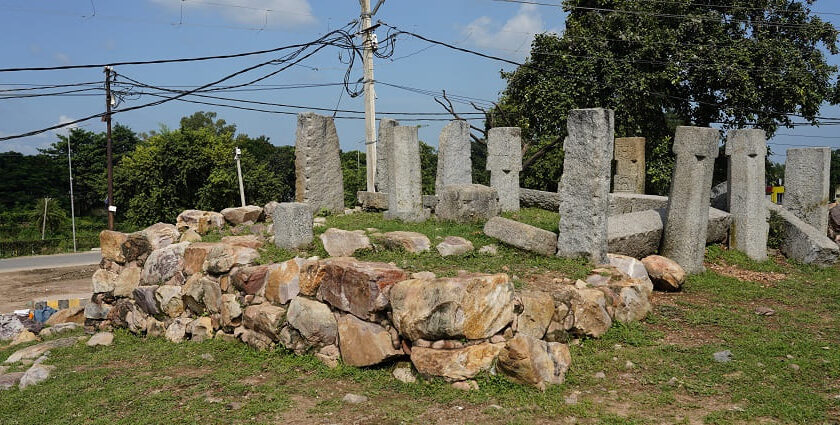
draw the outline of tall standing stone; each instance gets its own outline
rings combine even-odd
[[[387,156],[391,142],[393,139],[393,128],[399,125],[398,121],[391,119],[380,119],[377,144],[378,145],[376,167],[375,184],[377,192],[388,193],[388,169],[389,161]]]
[[[333,118],[312,113],[303,113],[298,115],[295,150],[296,194],[295,201],[308,203],[315,213],[324,209],[336,213],[344,211],[344,193],[339,141]]]
[[[491,129],[488,133],[487,146],[488,151],[487,156],[486,167],[491,173],[490,179],[491,187],[498,190],[500,210],[504,212],[520,211],[520,196],[519,173],[522,169],[521,136],[521,131],[519,127],[500,127]]]
[[[567,122],[568,135],[563,146],[565,154],[562,174],[559,191],[561,201],[559,210],[560,218],[557,256],[565,257],[584,257],[597,264],[607,264],[607,219],[609,208],[610,175],[614,144],[614,114],[612,110],[597,108],[570,111]]]
[[[388,183],[388,209],[383,216],[387,219],[397,219],[412,222],[424,221],[426,217],[423,209],[419,147],[418,128],[413,126],[396,126],[393,130],[394,137],[391,143],[387,157],[391,160],[388,169],[389,176]]]
[[[435,193],[439,195],[444,187],[451,185],[472,184],[471,147],[469,130],[469,124],[463,120],[453,120],[442,129],[439,139],[438,158]]]
[[[645,194],[645,138],[641,137],[630,137],[628,138],[615,138],[615,151],[614,156],[616,163],[616,172],[613,181],[613,192],[618,193],[628,193]]]
[[[785,165],[785,191],[783,199],[783,206],[799,218],[823,233],[827,232],[829,210],[828,206],[830,189],[829,179],[831,156],[831,149],[827,147],[801,148],[788,149]]]
[[[275,208],[273,218],[274,242],[277,247],[285,249],[295,249],[302,248],[310,244],[313,240],[313,213],[309,204],[303,203],[281,203]]]
[[[709,216],[710,200],[714,162],[719,153],[718,144],[720,133],[717,129],[681,126],[677,128],[673,148],[676,158],[671,184],[669,201],[667,211],[667,221],[664,227],[661,254],[677,262],[688,274],[704,272],[703,264]]]
[[[728,158],[728,196],[729,210],[733,221],[730,233],[730,247],[743,252],[756,261],[767,260],[767,244],[769,227],[765,205],[765,175],[766,135],[764,131],[759,129],[744,129],[734,130],[729,133],[725,152]]]

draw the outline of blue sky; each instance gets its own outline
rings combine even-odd
[[[308,41],[359,16],[358,1],[348,0],[107,0],[0,0],[3,23],[0,33],[0,48],[5,66],[45,66],[214,55],[264,49]],[[526,57],[534,32],[562,31],[564,19],[561,8],[497,2],[488,0],[424,1],[387,0],[374,18],[429,37],[519,61]],[[376,60],[377,81],[493,101],[505,85],[498,72],[511,66],[437,47],[418,40],[400,38],[393,60]],[[274,144],[294,144],[295,117],[176,102],[163,105],[114,116],[116,120],[139,132],[157,129],[161,124],[176,128],[181,117],[199,110],[212,110],[250,136],[267,135]],[[21,133],[103,111],[103,96],[86,96],[0,100],[0,135]],[[117,67],[117,73],[157,86],[201,85],[267,58],[251,57],[207,62]],[[338,50],[328,48],[305,62],[308,67],[294,67],[263,83],[279,85],[341,82],[345,68],[338,60]],[[224,94],[250,100],[332,108],[336,106],[342,89],[339,85],[315,88]],[[21,84],[57,84],[103,80],[102,69],[8,73],[0,74],[0,87],[19,88]],[[778,136],[771,142],[778,162],[789,145],[840,147],[840,136],[837,127],[782,129],[778,132],[797,136]],[[431,97],[380,84],[377,88],[377,111],[442,112]],[[343,150],[363,149],[364,120],[339,120],[337,124]],[[31,153],[55,140],[55,132],[0,143],[0,151],[14,150]],[[419,138],[435,146],[442,122],[402,122],[422,125]],[[364,110],[363,97],[351,98],[344,94],[339,103],[341,109]],[[817,0],[814,10],[840,13],[840,1]],[[104,131],[104,123],[89,121],[81,126],[92,131]],[[145,96],[125,102],[128,107],[152,101],[153,97]],[[821,114],[840,117],[840,107],[825,107]],[[474,111],[468,105],[458,105],[460,111]],[[362,66],[358,66],[352,79],[359,78]],[[826,16],[831,19],[840,26],[839,16]],[[831,63],[840,64],[840,57],[831,57]],[[385,30],[378,30],[379,37],[384,38]]]

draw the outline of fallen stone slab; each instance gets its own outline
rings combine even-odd
[[[356,251],[371,248],[370,240],[362,230],[356,231],[349,231],[336,228],[329,228],[319,236],[323,244],[324,248],[331,257],[343,257],[352,256]]]
[[[784,237],[780,251],[787,257],[804,263],[827,267],[837,263],[840,252],[840,246],[829,238],[822,232],[809,225],[791,212],[767,200],[766,207],[784,221]]]
[[[440,255],[446,257],[446,256],[461,255],[474,251],[474,245],[468,240],[464,238],[455,236],[447,236],[444,241],[438,244],[436,248]]]
[[[242,224],[246,222],[250,222],[257,223],[263,215],[263,208],[258,206],[250,205],[232,208],[225,208],[220,212],[224,217],[227,222],[234,226]]]
[[[662,209],[667,208],[668,198],[663,196],[626,193],[610,193],[608,196],[609,202],[608,215],[611,216],[653,209]],[[538,208],[550,211],[558,211],[560,204],[560,197],[559,193],[532,189],[520,188],[520,202],[523,207],[527,207]]]
[[[438,349],[419,347],[414,347],[411,351],[411,361],[417,370],[424,376],[442,377],[445,381],[460,381],[473,378],[480,372],[489,370],[504,344],[492,344],[487,342],[456,349]]]
[[[387,248],[392,249],[401,248],[410,253],[418,253],[428,251],[431,247],[431,243],[427,236],[416,232],[400,231],[386,232],[382,237],[383,242]]]
[[[85,344],[90,347],[101,346],[108,346],[112,345],[114,337],[113,333],[109,332],[98,332],[91,337]]]
[[[47,327],[43,328],[39,333],[39,337],[44,338],[75,330],[83,327],[77,323],[62,323]]]
[[[53,349],[67,347],[71,346],[78,342],[78,338],[74,337],[57,339],[30,346],[17,351],[7,358],[4,363],[11,364],[27,359],[35,359],[47,352]]]
[[[262,247],[264,242],[259,235],[258,237],[255,233],[250,235],[230,236],[226,236],[222,238],[222,243],[224,243],[235,246],[248,247],[246,248],[258,249]]]
[[[500,217],[492,217],[485,225],[483,230],[486,235],[498,239],[507,244],[522,249],[538,253],[547,256],[554,256],[557,251],[557,235],[553,232],[548,231],[523,223]]]
[[[463,223],[483,221],[495,216],[499,213],[498,193],[496,189],[478,184],[446,185],[438,195],[438,203],[435,209],[435,213],[439,219]]]
[[[384,192],[377,192],[359,191],[357,194],[357,199],[363,210],[368,211],[383,211],[388,209],[388,194]],[[376,173],[380,173],[378,169]]]
[[[13,387],[18,386],[21,379],[24,376],[25,372],[11,372],[13,373],[0,374],[0,390],[7,390]]]
[[[612,253],[630,256],[636,258],[642,258],[658,252],[661,241],[662,233],[666,219],[666,210],[660,209],[656,210],[648,210],[610,217],[608,221],[608,251]],[[710,207],[709,212],[709,224],[707,230],[707,244],[725,241],[728,235],[728,230],[731,224],[731,216],[727,213]]]

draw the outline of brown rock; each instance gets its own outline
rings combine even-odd
[[[53,314],[45,323],[46,325],[50,326],[62,323],[71,323],[84,324],[85,317],[84,316],[84,306],[77,306],[60,310]]]
[[[38,337],[34,333],[27,330],[22,330],[24,331],[20,332],[10,344],[9,346],[14,346],[30,342],[37,341]]]
[[[662,256],[652,255],[641,259],[654,285],[654,289],[665,291],[679,291],[686,278],[686,274],[683,268],[677,263],[672,260]]]
[[[221,230],[225,223],[224,218],[220,213],[207,211],[193,210],[185,210],[176,218],[176,226],[179,231],[183,231],[190,229],[196,232],[201,236],[212,230]]]
[[[295,258],[279,264],[271,265],[266,278],[265,292],[265,296],[268,301],[275,304],[286,304],[300,293],[300,283],[301,267],[307,260],[300,258]]]
[[[482,371],[489,370],[504,344],[481,343],[459,349],[449,350],[438,350],[429,348],[415,347],[411,350],[411,361],[417,370],[425,376],[434,376],[441,377],[448,381],[460,381],[472,378]]]
[[[242,311],[241,306],[238,301],[236,295],[232,294],[224,294],[221,298],[221,316],[220,318],[221,326],[227,328],[238,326],[241,321]]]
[[[299,278],[300,294],[308,296],[315,296],[317,292],[325,273],[324,269],[321,266],[321,262],[315,256],[302,262],[298,263],[299,267]]]
[[[286,318],[289,324],[298,332],[305,342],[306,347],[322,347],[326,345],[335,344],[337,333],[337,322],[332,312],[327,305],[310,299],[298,296],[290,302]]]
[[[174,318],[180,316],[184,311],[184,306],[181,295],[181,287],[165,285],[157,287],[155,294],[155,298],[161,310],[170,317]]]
[[[187,229],[182,232],[178,242],[189,242],[191,243],[200,242],[202,239],[201,235],[193,229]]]
[[[122,246],[127,239],[128,235],[117,231],[104,230],[99,234],[100,242],[101,254],[103,258],[119,263],[125,263],[126,259],[122,251]]]
[[[361,320],[352,315],[342,315],[338,320],[339,347],[343,361],[348,365],[360,367],[378,364],[390,358],[402,355],[402,350],[395,349],[389,332],[382,326]]]
[[[264,293],[266,281],[266,276],[269,269],[269,265],[261,265],[257,266],[243,267],[237,269],[234,273],[231,273],[231,282],[233,286],[247,294],[252,295],[257,295],[262,296]]]
[[[498,369],[518,383],[534,386],[544,391],[547,385],[559,385],[563,383],[565,375],[571,362],[570,352],[566,345],[554,342],[547,342],[522,334],[517,334],[513,339],[509,340],[501,351],[498,358]]]
[[[539,339],[543,338],[554,314],[555,308],[553,297],[549,293],[538,291],[523,291],[520,295],[520,299],[522,303],[523,309],[522,313],[517,317],[517,332],[523,334]]]
[[[265,334],[275,341],[279,340],[279,335],[281,327],[284,322],[286,311],[284,308],[265,303],[258,305],[253,305],[248,307],[244,310],[242,323],[245,328],[261,332]]]
[[[324,260],[321,266],[324,273],[317,294],[318,299],[326,302],[336,308],[353,314],[362,319],[367,318],[371,313],[384,310],[389,304],[387,294],[389,287],[397,282],[407,279],[408,275],[401,269],[387,263],[362,262],[350,257],[338,257]]]
[[[588,336],[597,338],[604,334],[610,327],[613,320],[607,310],[607,301],[604,292],[593,288],[578,288],[574,286],[568,285],[553,293],[556,309],[553,321],[559,323],[558,327],[578,336]]]
[[[267,336],[259,332],[254,331],[249,329],[243,329],[238,333],[238,338],[243,342],[255,349],[262,351],[269,349],[273,345],[273,341]]]
[[[252,235],[232,236],[226,236],[222,238],[222,242],[233,246],[237,246],[255,249],[258,249],[262,247],[264,243],[257,235],[251,234]]]
[[[130,297],[132,293],[139,285],[141,278],[142,269],[134,264],[130,264],[122,269],[114,281],[113,295],[116,297]]]
[[[370,239],[361,231],[350,231],[334,228],[330,228],[320,235],[324,248],[331,257],[343,257],[352,256],[358,250],[367,249],[371,248]]]
[[[188,331],[191,335],[191,341],[200,342],[207,340],[212,339],[214,335],[213,331],[214,331],[211,318],[204,316],[205,317],[200,317],[190,323]]]
[[[143,232],[135,232],[127,235],[126,239],[121,246],[121,250],[126,262],[136,261],[138,265],[143,265],[147,257],[153,250],[151,243],[147,237]]]
[[[184,254],[184,274],[188,276],[202,271],[205,260],[208,254],[213,247],[222,245],[221,243],[195,242],[186,247]]]
[[[398,231],[388,232],[382,236],[385,246],[391,249],[401,248],[410,253],[416,253],[428,251],[430,250],[431,244],[430,240],[424,235],[416,232]]]
[[[263,208],[258,206],[249,205],[241,207],[223,209],[221,212],[227,222],[235,226],[248,222],[254,223],[260,220],[263,214]]]

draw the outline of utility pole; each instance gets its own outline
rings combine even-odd
[[[44,212],[42,222],[42,240],[46,239],[45,238],[45,229],[47,218],[47,208],[48,204],[51,199],[52,198],[47,197],[43,199],[45,204],[44,208]]]
[[[377,43],[376,36],[374,32],[375,28],[371,26],[372,17],[386,0],[379,0],[373,10],[370,9],[370,0],[359,0],[361,8],[360,32],[363,38],[364,57],[365,107],[366,141],[366,181],[367,191],[376,192],[375,186],[376,164],[377,159],[375,103],[374,70],[373,65],[374,52]]]
[[[238,178],[241,203],[243,207],[247,205],[246,204],[242,176],[240,160],[241,151],[239,147],[235,147],[235,156],[234,158],[236,162],[237,168],[237,172]]]
[[[71,213],[71,220],[74,252],[78,251],[77,250],[76,231],[75,222],[74,203],[73,186],[72,167],[71,154],[70,137],[67,137],[67,144],[68,165],[69,173],[70,191]]]
[[[116,208],[113,204],[113,179],[112,156],[111,120],[111,108],[112,104],[111,91],[111,77],[112,67],[108,66],[104,67],[105,77],[106,101],[106,113],[103,118],[106,122],[107,128],[106,132],[107,142],[107,197],[108,219],[108,230],[114,230],[114,215]]]

